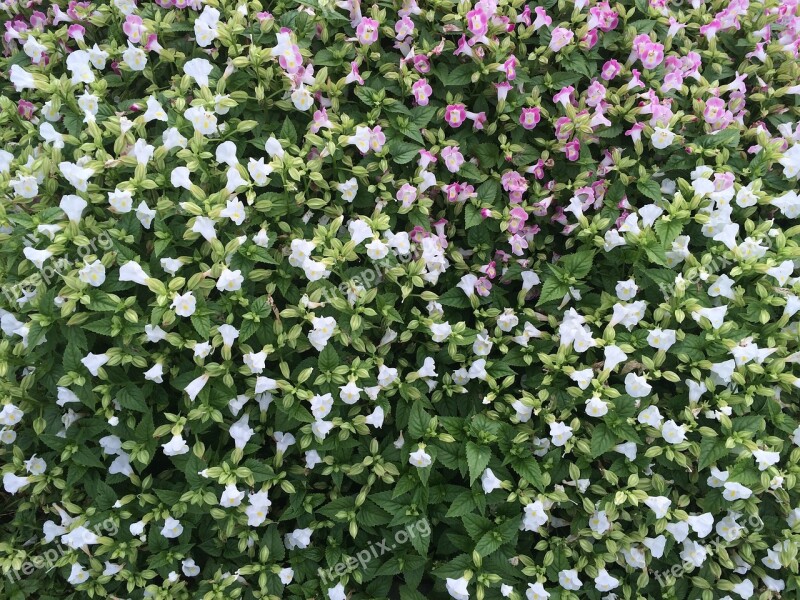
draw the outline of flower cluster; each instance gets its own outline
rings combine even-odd
[[[800,251],[800,8],[795,0],[496,1],[222,0],[6,0],[0,66],[0,466],[6,517],[2,525],[0,595],[5,598],[402,598],[551,600],[639,598],[762,599],[797,596],[800,537]],[[364,560],[375,542],[424,520],[431,533]],[[48,569],[32,570],[40,556],[57,556]]]

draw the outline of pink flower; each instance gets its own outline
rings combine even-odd
[[[586,94],[586,104],[591,107],[595,107],[606,98],[606,88],[599,81],[594,81],[589,87]]]
[[[612,59],[605,62],[603,66],[601,72],[601,78],[604,80],[609,81],[615,78],[621,72],[622,68],[620,63],[616,59]]]
[[[523,108],[520,117],[520,123],[525,129],[529,130],[534,129],[541,119],[541,113],[540,108],[536,107],[530,108]]]
[[[528,243],[526,239],[518,234],[513,234],[509,239],[509,243],[512,249],[512,254],[519,256],[524,256],[524,250],[528,248]]]
[[[84,42],[85,28],[78,24],[73,24],[68,27],[68,36],[80,42]]]
[[[507,97],[508,92],[514,87],[507,82],[502,82],[500,83],[495,83],[494,85],[497,90],[497,94],[498,102],[505,101]]]
[[[461,190],[461,184],[457,182],[449,184],[442,186],[442,190],[448,202],[452,202],[454,203],[459,201],[460,194]]]
[[[122,28],[129,41],[133,43],[139,43],[141,40],[146,30],[143,24],[142,18],[136,15],[130,14],[126,16],[126,18]]]
[[[557,27],[552,31],[552,35],[549,47],[553,52],[557,52],[573,41],[574,34],[571,30],[561,27]]]
[[[458,146],[448,146],[441,150],[441,156],[444,161],[445,167],[452,173],[457,173],[465,160],[460,151]]]
[[[419,150],[420,157],[418,163],[419,167],[424,170],[431,164],[435,164],[438,160],[434,154],[427,150],[423,149]]]
[[[350,73],[346,76],[345,83],[349,83],[356,82],[360,85],[364,85],[364,80],[361,76],[359,72],[358,66],[358,62],[352,61],[350,64]]]
[[[580,156],[580,141],[576,139],[567,143],[564,150],[566,155],[567,160],[572,161],[577,161]]]
[[[406,183],[397,191],[396,198],[401,204],[403,208],[409,208],[417,198],[417,188],[407,183]]]
[[[467,27],[474,37],[480,38],[486,34],[488,30],[488,19],[487,17],[481,8],[476,8],[468,12],[466,16],[467,20]]]
[[[310,129],[312,133],[316,133],[322,128],[330,128],[332,125],[327,115],[326,109],[324,107],[314,112],[313,119]]]
[[[457,44],[456,50],[453,52],[454,56],[464,55],[471,57],[473,56],[473,51],[465,35],[462,35]]]
[[[356,35],[359,42],[363,45],[370,45],[377,41],[378,35],[379,24],[376,20],[364,17],[360,21],[356,29]]]
[[[505,72],[508,81],[514,81],[516,78],[516,72],[517,60],[515,56],[511,55],[503,64],[500,68],[501,71]]]
[[[423,54],[416,54],[413,58],[413,65],[416,70],[422,74],[427,74],[431,69],[430,60],[428,56]]]
[[[465,105],[461,104],[452,104],[447,106],[445,113],[445,121],[452,127],[457,128],[462,125],[466,118],[466,112]]]
[[[395,23],[396,40],[402,41],[413,33],[415,26],[412,20],[407,16],[405,16]]]
[[[640,58],[645,69],[653,69],[660,65],[664,58],[664,46],[657,42],[651,42],[644,45],[640,53]]]
[[[714,125],[723,117],[725,110],[725,101],[719,98],[711,98],[705,102],[705,108],[703,114],[704,120],[709,124]]]
[[[35,112],[35,107],[33,103],[27,100],[20,100],[18,103],[18,114],[23,118],[27,120],[31,120]]]
[[[369,141],[371,149],[375,152],[380,152],[382,149],[386,141],[385,135],[382,131],[380,126],[376,126],[371,129]]]
[[[605,32],[615,29],[618,23],[618,14],[610,8],[608,2],[604,1],[589,9],[590,16],[587,24],[590,29],[598,28]]]
[[[150,52],[151,51],[158,53],[160,53],[163,48],[158,41],[157,34],[152,33],[147,36],[147,40],[144,47],[146,51]]]
[[[519,232],[524,227],[528,217],[527,211],[520,207],[515,207],[509,212],[508,230],[510,233],[515,234]]]
[[[465,115],[473,121],[473,128],[476,130],[482,130],[487,122],[487,117],[485,112],[473,113],[468,111]]]
[[[492,283],[489,279],[485,277],[481,277],[476,281],[475,286],[475,291],[477,295],[484,297],[488,296],[492,287]]]
[[[412,86],[412,92],[414,95],[416,103],[421,106],[425,106],[428,105],[430,97],[432,93],[432,88],[428,83],[427,79],[423,78],[414,83]]]
[[[533,24],[534,32],[544,26],[548,26],[552,24],[552,18],[548,16],[545,9],[539,6],[537,6],[534,10],[536,18]]]
[[[568,104],[574,104],[573,92],[574,93],[576,89],[572,86],[565,86],[558,92],[553,96],[553,102],[558,104],[559,103],[565,106]]]
[[[517,16],[516,21],[518,23],[523,23],[526,27],[530,27],[532,22],[531,17],[531,11],[529,5],[525,5],[523,12]]]
[[[593,48],[599,40],[599,36],[596,29],[592,29],[587,32],[580,40],[579,44],[582,48],[589,49]]]

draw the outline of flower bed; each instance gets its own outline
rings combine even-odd
[[[4,598],[277,598],[680,599],[794,598],[798,592],[799,349],[800,125],[800,18],[796,1],[504,2],[215,1],[21,3],[4,1],[4,54],[0,61],[0,280],[0,464],[3,473],[0,595]]]

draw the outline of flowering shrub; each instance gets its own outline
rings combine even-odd
[[[797,597],[800,531],[799,450],[800,265],[800,125],[800,15],[796,0],[587,1],[417,2],[182,0],[47,3],[5,0],[4,56],[0,60],[0,272],[2,276],[0,454],[3,489],[0,595],[4,598],[343,598],[713,599]]]

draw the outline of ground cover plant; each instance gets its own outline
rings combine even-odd
[[[796,0],[503,1],[213,0],[4,2],[0,78],[0,495],[0,598],[307,599],[760,599],[797,597],[800,530],[800,313],[800,196],[800,14]]]

